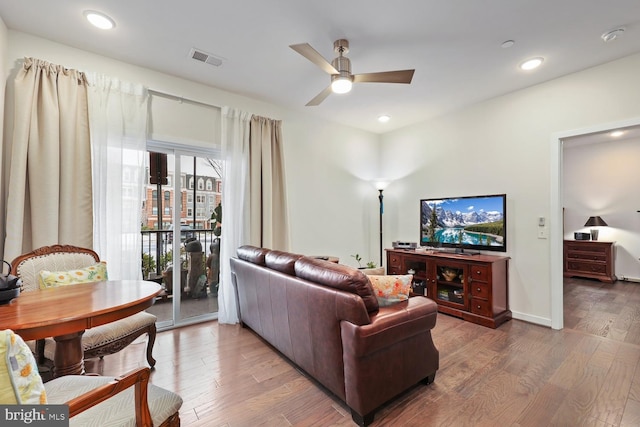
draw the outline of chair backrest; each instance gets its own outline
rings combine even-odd
[[[54,245],[42,247],[16,257],[12,263],[12,273],[21,279],[22,283],[22,291],[32,291],[39,289],[38,280],[38,275],[42,270],[55,271],[63,271],[82,268],[90,266],[100,261],[99,256],[93,250],[69,245]]]

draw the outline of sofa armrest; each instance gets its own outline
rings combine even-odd
[[[406,301],[386,307],[381,307],[379,312],[371,318],[371,323],[359,326],[347,321],[341,321],[341,336],[343,347],[346,404],[351,408],[354,419],[367,418],[379,406],[421,381],[432,380],[439,366],[439,353],[432,340],[431,331],[435,326],[437,318],[437,304],[424,296],[416,296]]]
[[[150,369],[146,367],[134,370],[117,378],[112,381],[75,398],[67,402],[69,409],[69,416],[72,417],[110,398],[134,385],[135,401],[136,426],[151,426],[152,422],[147,399],[147,392],[150,373]]]
[[[437,316],[437,303],[425,297],[417,296],[410,298],[406,301],[385,307],[381,307],[379,312],[371,317],[371,324],[358,326],[347,322],[342,321],[342,339],[345,350],[357,358],[368,355],[431,329],[435,327]]]

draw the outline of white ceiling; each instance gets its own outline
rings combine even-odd
[[[8,28],[36,35],[53,41],[293,109],[306,110],[321,117],[377,133],[381,133],[434,117],[464,106],[629,55],[640,51],[640,0],[401,0],[330,0],[316,1],[284,0],[254,1],[170,0],[0,0],[0,14]],[[289,48],[291,44],[308,42],[329,61],[334,57],[333,41],[340,38],[349,39],[353,73],[360,73],[412,68],[416,70],[412,85],[360,83],[347,95],[331,95],[318,107],[304,107],[306,103],[329,84],[330,76]],[[117,23],[115,30],[103,31],[91,27],[82,17],[85,9],[99,10],[111,16]],[[188,52],[194,47],[224,58],[223,66],[216,68],[191,59]],[[525,59],[537,56],[545,57],[544,65],[534,72],[522,72],[516,66]],[[627,27],[624,36],[610,43],[603,43],[602,33],[621,26]],[[382,113],[392,116],[391,122],[382,125],[375,120]],[[515,40],[515,46],[505,49],[501,45],[505,40]]]

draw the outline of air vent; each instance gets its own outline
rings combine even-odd
[[[211,65],[218,67],[222,64],[222,59],[211,54],[195,48],[192,48],[190,52],[190,57],[195,60]]]

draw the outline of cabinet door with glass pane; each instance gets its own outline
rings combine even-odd
[[[434,298],[438,304],[466,310],[468,309],[467,286],[467,264],[446,260],[434,260],[433,265],[435,280]]]

